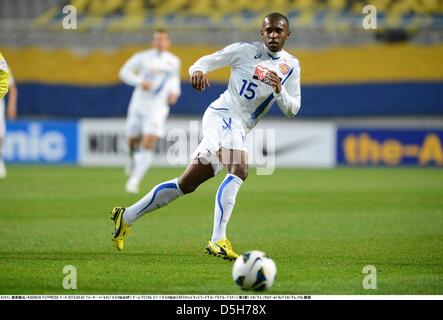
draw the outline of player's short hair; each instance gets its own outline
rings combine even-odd
[[[284,19],[287,24],[289,29],[289,22],[288,18],[284,15],[280,13],[276,12],[274,12],[269,14],[264,17],[263,22],[266,19],[275,20],[273,19],[277,20]]]
[[[154,30],[154,33],[164,33],[169,34],[167,30],[168,29],[162,28],[158,28]]]

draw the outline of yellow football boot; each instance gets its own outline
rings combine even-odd
[[[220,240],[215,242],[209,241],[208,244],[205,249],[206,253],[214,256],[221,257],[226,260],[232,261],[236,259],[239,255],[237,253],[233,251],[232,246],[229,240],[225,239],[224,240]]]
[[[117,250],[122,251],[124,247],[124,242],[129,233],[131,229],[131,225],[128,224],[124,222],[123,218],[123,214],[125,210],[125,208],[120,207],[116,207],[111,210],[111,218],[114,222],[114,226],[113,239],[112,239]]]

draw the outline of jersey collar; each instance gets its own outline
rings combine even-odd
[[[165,51],[160,51],[154,48],[153,51],[154,49],[155,56],[160,57],[160,58],[164,56]]]
[[[277,60],[281,58],[282,52],[283,51],[274,52],[270,51],[266,46],[264,43],[263,46],[265,50],[265,51],[269,57],[273,60]]]

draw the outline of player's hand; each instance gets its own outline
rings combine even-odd
[[[200,71],[197,71],[192,74],[190,81],[193,88],[198,91],[201,92],[207,88],[205,87],[210,87],[209,81],[204,73]]]
[[[145,80],[144,80],[141,82],[141,86],[143,90],[150,90],[152,88],[152,84],[149,82]]]
[[[274,91],[278,94],[280,93],[282,89],[281,80],[278,76],[276,72],[272,71],[270,71],[267,76],[270,81],[270,85],[273,87]]]
[[[170,94],[168,98],[168,104],[171,106],[176,104],[178,99],[178,96],[175,94]]]

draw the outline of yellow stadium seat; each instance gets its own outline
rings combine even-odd
[[[145,9],[143,0],[129,0],[125,2],[123,9],[123,17],[108,24],[107,30],[112,32],[119,31],[127,31],[140,30],[144,28],[144,21],[147,10]]]
[[[143,0],[127,0],[123,9],[123,11],[124,15],[132,17],[137,17],[144,16],[146,12]]]
[[[405,13],[419,13],[423,11],[419,0],[404,0],[404,7]]]
[[[269,9],[267,10],[272,11],[280,12],[284,14],[288,12],[290,7],[289,2],[286,0],[273,0],[275,1],[271,1],[268,5]]]
[[[108,0],[107,2],[106,0],[105,9],[104,7],[105,14],[110,14],[115,13],[119,10],[123,8],[124,6],[125,1],[123,0]]]
[[[370,4],[376,7],[378,13],[381,13],[387,10],[388,10],[388,6],[390,5],[391,1],[389,0],[372,0]]]
[[[443,1],[435,0],[426,0],[428,1],[423,1],[421,2],[425,13],[430,14],[438,14],[439,12],[440,2],[443,9]]]
[[[206,0],[202,1],[194,0],[190,2],[189,1],[190,7],[186,13],[190,15],[197,16],[209,16],[214,13],[214,3],[215,2]]]
[[[355,14],[356,15],[361,15],[362,13],[363,7],[367,4],[365,4],[361,2],[355,2],[357,3],[353,3],[351,7],[351,12]]]
[[[295,0],[293,4],[293,7],[298,10],[303,11],[308,10],[312,10],[317,6],[315,1],[313,0]]]
[[[296,21],[295,25],[298,27],[305,27],[313,24],[315,16],[313,12],[311,11],[305,11],[300,14],[296,20]]]
[[[295,10],[300,14],[290,23],[297,27],[305,27],[320,21],[326,29],[341,30],[347,30],[351,25],[346,19],[342,19],[341,14],[346,10],[355,15],[361,16],[363,7],[368,4],[376,6],[378,13],[386,14],[386,23],[392,27],[405,27],[409,29],[416,29],[425,24],[429,24],[432,15],[443,13],[443,0],[298,0],[160,0],[70,0],[70,4],[75,6],[79,15],[85,16],[79,20],[79,26],[83,31],[104,24],[104,17],[112,17],[108,25],[110,31],[125,29],[130,30],[145,28],[144,22],[148,15],[151,21],[151,14],[153,14],[155,24],[167,24],[168,16],[173,15],[177,22],[186,22],[188,16],[208,17],[212,23],[217,24],[224,20],[242,29],[249,29],[254,25],[259,24],[264,15],[271,12],[280,12],[287,14]],[[52,8],[33,21],[34,28],[52,24],[57,15],[56,9],[60,10],[60,5]],[[321,20],[316,20],[319,14],[323,15]],[[122,11],[123,16],[118,15]]]
[[[106,14],[106,1],[100,0],[93,0],[89,6],[88,15],[94,16],[98,16],[98,17],[102,16]]]
[[[157,7],[155,9],[155,13],[158,15],[168,15],[179,14],[181,11],[183,7],[185,7],[188,2],[188,0],[167,0],[159,3]]]
[[[240,1],[235,1],[235,4],[231,6],[233,10],[241,11],[244,10],[251,10],[251,1],[249,0],[238,0]],[[232,1],[226,0],[222,0],[221,3],[224,3],[224,6],[228,7],[231,4],[228,4]]]
[[[402,15],[401,13],[393,12],[388,12],[386,18],[386,26],[390,28],[395,28],[399,27],[402,21]]]
[[[242,0],[236,1],[222,0],[218,0],[216,1],[212,1],[214,5],[212,10],[210,14],[210,18],[212,22],[216,24],[220,22],[222,18],[230,14],[232,14],[238,18],[236,19],[241,19],[241,6],[245,6],[249,5]]]
[[[83,14],[87,12],[89,5],[94,1],[90,0],[71,0],[71,2],[70,4],[74,6],[76,9],[78,14]]]
[[[347,0],[328,0],[326,4],[327,4],[329,10],[333,12],[337,12],[341,11],[345,8]]]
[[[269,10],[270,7],[269,4],[268,0],[255,0],[250,2],[250,5],[248,9],[249,10],[253,12],[261,12],[265,10]]]
[[[315,9],[318,8],[318,4],[313,0],[294,0],[293,5],[292,3],[292,8],[298,11],[300,13],[299,14],[292,25],[296,28],[303,27],[310,25],[314,22],[315,14]]]

